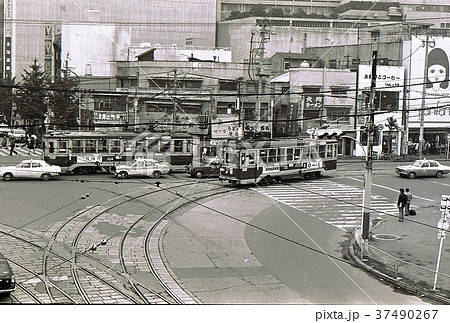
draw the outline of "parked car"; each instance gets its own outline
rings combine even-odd
[[[215,177],[219,176],[220,163],[220,159],[212,159],[208,161],[203,161],[199,162],[195,167],[193,163],[192,163],[188,165],[185,169],[187,173],[189,173],[192,177],[201,178],[206,177],[204,176],[211,177]]]
[[[37,178],[45,181],[50,180],[51,177],[55,177],[61,175],[61,169],[59,166],[51,165],[42,160],[24,160],[15,166],[6,166],[0,167],[0,176],[2,176],[4,180],[9,181],[15,178]]]
[[[124,165],[118,165],[115,171],[115,175],[120,178],[126,178],[130,176],[147,176],[155,178],[159,178],[163,174],[167,174],[171,172],[171,165],[166,162],[160,162],[156,160],[152,159],[134,159],[131,163]]]
[[[16,288],[15,284],[16,284],[14,275],[12,270],[6,258],[0,253],[0,294],[3,294],[9,296],[11,292],[13,292]]]
[[[450,167],[443,165],[436,161],[423,159],[424,160],[416,160],[408,165],[401,165],[397,166],[395,170],[397,174],[403,177],[413,178],[417,177],[428,176],[434,176],[439,178],[443,176],[443,174],[448,174],[450,171]]]

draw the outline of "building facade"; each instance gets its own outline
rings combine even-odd
[[[21,73],[36,59],[44,66],[48,74],[54,75],[60,72],[59,69],[68,67],[78,75],[111,76],[113,67],[113,61],[127,59],[128,47],[147,42],[164,45],[185,46],[187,43],[198,46],[214,47],[216,0],[194,0],[190,1],[174,0],[164,0],[144,1],[140,0],[118,1],[101,0],[95,1],[82,0],[78,1],[62,0],[0,0],[0,12],[2,17],[0,29],[2,43],[0,57],[4,57],[1,71],[3,76],[20,78]]]

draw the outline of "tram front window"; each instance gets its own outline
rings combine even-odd
[[[237,158],[237,154],[235,153],[230,152],[226,152],[225,155],[225,163],[228,164],[236,164]]]

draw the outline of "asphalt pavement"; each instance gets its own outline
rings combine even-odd
[[[401,290],[427,298],[440,304],[450,304],[450,260],[449,256],[450,248],[450,236],[446,233],[447,239],[440,239],[438,225],[441,215],[439,208],[440,200],[432,203],[436,205],[421,208],[414,205],[414,197],[411,205],[418,215],[405,216],[403,222],[399,222],[398,214],[389,214],[382,220],[372,222],[368,244],[361,249],[358,240],[358,232],[354,233],[354,238],[349,244],[349,254],[358,266]],[[426,156],[427,158],[440,161],[444,164],[450,165],[442,156]],[[450,195],[450,187],[448,191],[436,192],[440,195]]]
[[[441,217],[438,207],[429,207],[421,208],[415,207],[413,200],[412,205],[417,212],[416,216],[405,216],[404,222],[399,222],[397,214],[388,215],[382,220],[371,223],[370,238],[362,253],[356,238],[349,242],[349,256],[356,265],[401,290],[423,297],[440,304],[450,304],[450,259],[449,255],[450,249],[449,235],[443,239],[438,239],[438,223]],[[6,154],[0,154],[0,165],[15,165],[24,159],[35,158],[41,158],[39,152],[29,156],[25,151],[16,156],[10,156]],[[444,160],[445,156],[427,156],[427,158],[439,160],[448,165],[449,161]],[[450,190],[440,193],[450,195]],[[402,158],[402,162],[408,161]],[[412,155],[410,159],[415,159]]]

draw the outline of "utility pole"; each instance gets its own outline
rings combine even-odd
[[[257,95],[256,110],[256,119],[257,121],[255,125],[255,131],[259,131],[260,129],[261,107],[261,96],[264,82],[263,81],[266,75],[264,72],[264,64],[265,44],[269,42],[270,38],[271,32],[268,27],[268,22],[264,19],[261,23],[261,27],[259,31],[260,37],[260,42],[258,50],[258,56],[259,56],[256,76],[258,77],[257,87],[256,91]]]
[[[369,240],[370,226],[370,212],[371,198],[372,176],[372,150],[374,129],[375,125],[374,120],[374,110],[376,80],[377,60],[377,51],[373,51],[372,56],[371,88],[370,96],[369,111],[368,116],[366,120],[367,142],[366,157],[366,171],[364,181],[363,203],[362,216],[362,238],[365,242]]]
[[[425,101],[426,92],[427,74],[427,64],[428,58],[429,38],[429,34],[427,30],[426,34],[425,47],[425,53],[423,75],[422,99],[422,101],[420,113],[420,119],[419,140],[419,150],[418,155],[419,159],[422,159],[424,142],[424,123]]]

